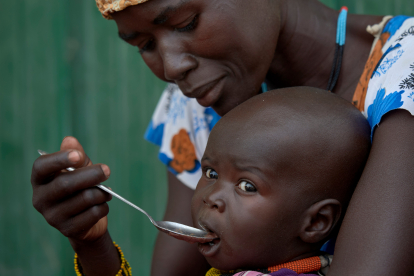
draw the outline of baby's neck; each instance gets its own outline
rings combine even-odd
[[[247,268],[234,270],[225,272],[214,268],[210,269],[206,275],[207,276],[226,276],[230,275],[239,276],[245,274],[239,272],[254,271],[267,274],[272,273],[278,271],[282,269],[288,269],[293,271],[299,274],[315,272],[314,273],[322,272],[322,275],[326,275],[329,269],[329,267],[332,261],[332,255],[328,255],[327,253],[319,251],[318,254],[311,254],[312,256],[301,258],[295,258],[295,260],[276,265],[271,266],[264,268]]]

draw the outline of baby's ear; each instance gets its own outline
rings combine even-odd
[[[314,204],[306,210],[300,234],[300,238],[307,243],[316,243],[321,241],[327,237],[340,219],[341,211],[341,205],[339,201],[335,199],[325,199]]]

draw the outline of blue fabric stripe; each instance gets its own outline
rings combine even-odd
[[[162,142],[163,135],[164,131],[164,124],[162,124],[158,125],[154,130],[154,126],[152,120],[151,120],[144,135],[144,139],[155,144],[156,145],[161,146]]]
[[[400,16],[393,17],[393,18],[389,20],[389,21],[384,28],[382,33],[388,32],[389,34],[390,32],[390,36],[388,40],[396,33],[405,21],[406,20],[411,17],[407,16],[400,15]]]
[[[210,132],[215,125],[221,118],[211,107],[209,107],[205,109],[204,113],[206,116],[206,121],[209,128],[209,130]]]
[[[201,167],[201,165],[199,161],[197,160],[195,160],[195,167],[190,171],[186,171],[189,173],[194,173],[198,171]]]
[[[396,91],[385,96],[386,92],[385,88],[380,88],[377,92],[376,98],[375,98],[373,103],[369,106],[367,112],[368,116],[367,119],[369,124],[371,128],[371,143],[372,141],[373,135],[375,127],[380,123],[382,117],[387,113],[392,110],[400,108],[403,104],[401,95],[405,92],[404,90]]]
[[[336,241],[336,237],[334,238],[333,238],[329,240],[322,246],[320,250],[329,254],[333,255],[334,253],[335,245]]]
[[[169,157],[165,154],[160,152],[158,156],[158,157],[162,163],[166,165],[169,171],[175,175],[178,175],[178,172],[174,170],[174,169],[169,166],[169,165],[172,160],[173,159],[167,158]]]

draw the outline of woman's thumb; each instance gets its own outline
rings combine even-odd
[[[66,136],[62,141],[60,149],[63,150],[75,150],[79,152],[81,157],[81,160],[76,167],[83,167],[87,166],[92,165],[92,163],[88,156],[86,154],[82,146],[76,138],[71,136]]]

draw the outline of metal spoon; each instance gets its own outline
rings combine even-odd
[[[100,183],[97,187],[114,196],[136,209],[143,213],[148,217],[151,222],[157,229],[170,235],[178,239],[186,241],[192,243],[196,242],[205,243],[213,240],[218,237],[214,234],[195,228],[184,225],[179,223],[167,221],[155,221],[149,214],[139,207],[130,202]],[[45,155],[49,153],[41,150],[37,150],[40,155]],[[65,169],[69,171],[74,171],[75,169],[71,167]]]

